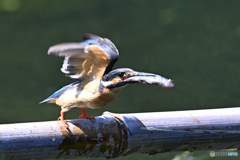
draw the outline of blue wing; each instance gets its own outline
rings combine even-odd
[[[101,72],[100,79],[105,74],[106,74],[111,71],[113,66],[117,60],[119,55],[118,51],[114,44],[108,39],[106,38],[102,38],[98,36],[90,34],[85,34],[83,37],[84,41],[83,41],[79,43],[64,43],[56,45],[53,46],[49,48],[48,53],[50,55],[64,56],[65,57],[64,62],[62,66],[61,71],[71,78],[75,79],[79,79],[85,76],[90,76],[97,77],[96,74],[100,72]],[[87,74],[93,72],[96,75]]]
[[[47,102],[45,103],[55,103],[56,99],[60,97],[65,91],[76,85],[79,85],[80,83],[80,81],[76,81],[78,82],[75,82],[66,86],[65,86],[51,95],[51,96],[44,100],[39,103],[39,104]]]
[[[87,45],[92,44],[100,46],[105,52],[108,56],[110,59],[110,61],[105,71],[104,75],[108,73],[112,70],[113,66],[116,62],[118,59],[119,55],[118,51],[116,47],[110,40],[106,38],[102,38],[98,36],[91,34],[84,34],[83,37],[84,41],[82,43]]]

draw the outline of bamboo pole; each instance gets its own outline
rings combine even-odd
[[[145,153],[152,154],[168,152],[181,151],[210,150],[214,150],[236,148],[240,148],[240,107],[235,108],[215,109],[203,110],[183,111],[163,112],[145,113],[123,114],[114,114],[106,111],[102,116],[96,117],[95,122],[87,119],[67,120],[69,127],[68,131],[63,127],[59,121],[39,122],[8,124],[0,124],[0,157],[4,158],[8,160],[15,159],[28,159],[65,158],[88,157],[101,157],[112,158],[124,155],[128,155],[134,153]]]

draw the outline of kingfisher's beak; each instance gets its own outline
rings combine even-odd
[[[123,83],[129,84],[130,83],[137,83],[151,85],[158,85],[163,87],[170,88],[174,87],[174,82],[173,84],[171,79],[167,79],[159,75],[149,73],[139,72],[132,72],[134,73],[130,73],[122,82]]]

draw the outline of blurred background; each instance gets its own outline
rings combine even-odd
[[[224,1],[220,0],[208,1],[180,1],[176,0],[160,1],[134,0],[111,1],[103,0],[73,0],[69,1],[43,0],[28,1],[24,0],[0,0],[0,62],[1,66],[0,91],[0,124],[56,120],[59,116],[60,107],[53,104],[37,104],[62,87],[75,81],[63,75],[60,70],[64,58],[46,55],[48,48],[53,45],[64,42],[80,42],[82,33],[90,33],[109,38],[117,47],[120,53],[120,57],[114,68],[128,67],[138,71],[154,73],[173,79],[175,86],[172,90],[156,86],[138,85],[128,85],[114,101],[103,108],[94,110],[86,108],[86,113],[90,116],[99,116],[105,111],[121,113],[158,112],[232,107],[240,105],[239,93],[240,67],[239,59],[240,41],[240,1]],[[166,153],[152,156],[146,155],[133,155],[116,159],[167,159],[179,158],[182,153]],[[209,151],[189,153],[189,158],[200,159],[220,159],[225,157],[210,158]],[[81,113],[80,109],[75,108],[65,114],[67,119],[76,119]]]

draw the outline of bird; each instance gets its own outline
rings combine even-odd
[[[86,114],[84,109],[87,108],[95,109],[105,106],[115,99],[121,90],[128,85],[133,83],[152,85],[157,85],[168,88],[174,87],[174,84],[171,79],[168,79],[156,74],[135,71],[129,68],[124,68],[112,69],[118,59],[119,55],[118,49],[116,47],[109,39],[100,37],[92,34],[84,34],[82,42],[63,43],[55,45],[49,48],[48,55],[52,55],[64,57],[64,61],[61,70],[65,75],[75,80],[75,82],[63,87],[41,102],[39,103],[54,103],[61,106],[61,110],[59,119],[64,127],[69,130],[68,123],[64,119],[64,113],[75,107],[80,108],[83,114],[79,118],[84,118],[94,120],[94,117],[90,117]]]

